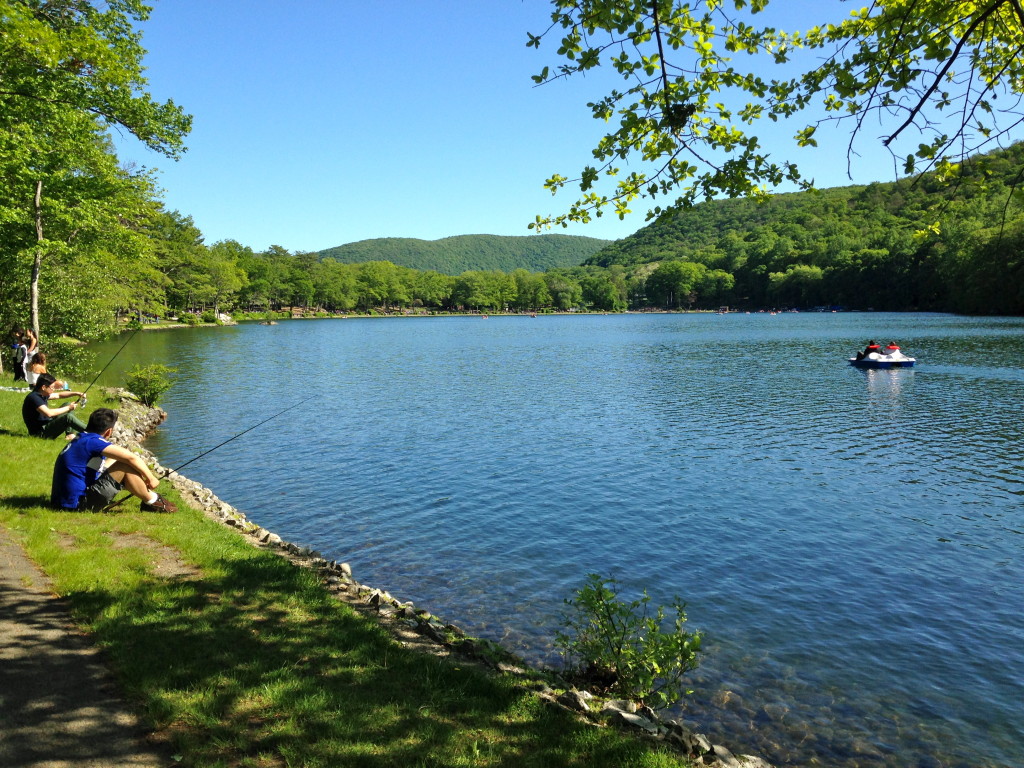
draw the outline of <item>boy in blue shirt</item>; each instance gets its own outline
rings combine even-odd
[[[126,489],[142,501],[140,509],[144,511],[175,512],[177,507],[154,492],[160,483],[140,457],[129,451],[109,442],[119,414],[108,408],[98,408],[91,414],[85,430],[62,450],[55,462],[51,492],[51,505],[62,510],[101,510],[109,504],[120,490]],[[104,459],[112,459],[113,463],[104,468]]]

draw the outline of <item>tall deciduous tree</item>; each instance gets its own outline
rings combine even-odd
[[[250,249],[233,240],[221,240],[209,247],[207,251],[207,266],[209,273],[209,280],[213,293],[213,301],[215,314],[219,315],[223,304],[233,298],[245,285],[246,275],[240,264],[253,253]]]
[[[559,269],[552,269],[544,274],[547,291],[554,307],[560,310],[568,310],[580,307],[583,300],[582,288],[578,280],[569,274],[567,270]]]
[[[170,309],[190,309],[205,298],[210,293],[209,278],[205,268],[207,256],[202,234],[190,216],[184,215],[177,211],[161,211],[154,214],[146,223],[146,231],[153,245],[158,261],[158,268],[164,277],[163,284],[166,288],[163,315]]]
[[[882,140],[907,173],[935,167],[943,177],[957,176],[959,161],[1019,129],[1022,119],[1018,109],[1024,86],[1024,5],[1020,0],[874,0],[860,8],[826,0],[815,6],[825,22],[804,30],[780,31],[772,19],[761,21],[770,0],[552,0],[551,26],[528,39],[528,46],[539,47],[548,38],[557,38],[560,62],[533,77],[539,85],[610,66],[624,83],[589,105],[594,117],[613,125],[593,150],[595,160],[574,179],[555,173],[545,184],[553,193],[569,184],[577,184],[582,196],[563,214],[537,218],[531,228],[588,220],[610,209],[623,218],[636,198],[649,199],[648,218],[716,196],[758,196],[787,180],[806,185],[789,151],[764,146],[752,126],[765,119],[795,118],[794,146],[814,145],[816,131],[824,122],[848,122],[851,148],[869,123],[881,126]],[[632,161],[642,166],[622,175],[620,165]],[[601,179],[613,179],[607,192]]]
[[[414,273],[412,277],[413,285],[413,295],[414,301],[418,300],[421,305],[441,306],[448,301],[452,294],[455,278],[451,276],[442,274],[432,270]]]
[[[671,308],[680,308],[684,303],[689,307],[696,298],[696,290],[707,274],[707,269],[702,264],[679,261],[667,261],[660,264],[647,279],[647,296],[653,302]]]
[[[533,310],[540,309],[550,306],[552,299],[543,274],[529,272],[524,269],[517,269],[511,274],[516,284],[516,293],[517,297],[515,303],[516,308],[522,310]]]
[[[155,190],[149,173],[134,173],[119,167],[105,135],[90,115],[72,113],[56,114],[43,106],[35,110],[21,110],[21,116],[35,112],[30,129],[0,134],[0,176],[6,184],[0,185],[0,265],[10,278],[3,287],[6,320],[22,320],[27,313],[34,328],[44,325],[49,334],[69,334],[86,339],[109,322],[115,308],[153,300],[160,281],[149,260],[150,244],[140,231],[143,220],[152,214]]]
[[[145,92],[140,34],[133,25],[148,18],[149,8],[137,0],[0,0],[0,165],[3,175],[0,208],[13,214],[3,216],[4,238],[18,240],[28,230],[36,243],[32,249],[18,249],[22,255],[31,254],[32,265],[25,286],[33,327],[39,332],[39,286],[43,283],[42,262],[60,248],[78,250],[85,239],[79,235],[96,227],[103,218],[115,221],[113,228],[128,232],[139,223],[138,196],[120,194],[146,175],[117,170],[111,146],[99,137],[112,126],[124,129],[157,151],[174,158],[182,151],[191,120],[172,102],[158,103]]]

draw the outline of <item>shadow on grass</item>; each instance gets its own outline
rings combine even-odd
[[[534,695],[508,681],[398,646],[377,624],[330,599],[310,574],[277,557],[256,553],[218,563],[202,580],[150,581],[142,588],[121,593],[97,591],[72,595],[76,608],[87,615],[121,673],[123,685],[138,699],[156,727],[169,729],[190,764],[320,765],[401,766],[468,765],[533,766],[650,764],[648,747],[581,723],[561,711],[544,707]]]
[[[50,500],[48,496],[38,495],[33,495],[29,496],[0,496],[0,502],[15,509],[24,510],[31,508],[35,509],[41,507],[49,511],[56,511],[49,508]]]

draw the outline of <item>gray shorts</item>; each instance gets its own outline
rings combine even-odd
[[[84,500],[79,502],[79,509],[101,510],[108,505],[123,488],[121,484],[115,480],[107,473],[103,473],[87,488]]]

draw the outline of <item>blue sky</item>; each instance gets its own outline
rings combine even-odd
[[[275,243],[292,251],[317,250],[374,237],[412,237],[430,240],[462,234],[526,235],[535,215],[561,212],[575,199],[570,188],[553,198],[541,185],[554,171],[572,177],[585,165],[605,125],[592,119],[585,104],[620,82],[604,73],[536,88],[529,77],[556,61],[552,44],[537,50],[526,48],[527,31],[539,34],[550,22],[548,0],[391,0],[382,3],[351,0],[156,0],[151,19],[143,26],[150,91],[158,99],[172,98],[195,117],[188,152],[177,163],[147,151],[131,139],[118,140],[121,159],[159,169],[166,207],[191,215],[209,242],[231,238],[260,251]],[[802,167],[821,187],[847,184],[844,140],[838,133],[819,150],[796,155]],[[612,239],[623,237],[646,225],[641,202],[624,222],[609,214],[591,224],[552,231]],[[803,27],[810,21],[809,12],[831,6],[835,20],[852,8],[829,0],[785,0],[776,6]],[[856,183],[894,178],[891,164],[880,155],[855,167]],[[795,123],[769,137],[771,125],[755,132],[787,149]]]

